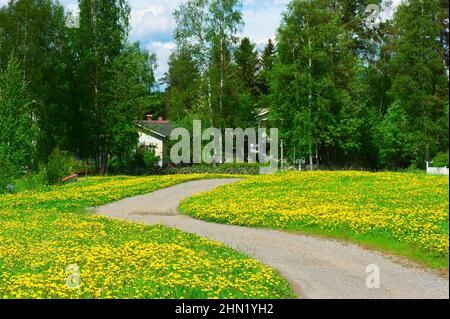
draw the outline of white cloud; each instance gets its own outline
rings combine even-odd
[[[175,25],[172,16],[173,9],[169,2],[157,1],[150,2],[146,2],[145,6],[140,6],[138,5],[132,6],[130,25],[132,30],[130,35],[133,40],[145,40],[153,38],[151,37],[167,38],[171,37]]]
[[[157,59],[158,68],[156,72],[156,76],[158,79],[163,77],[168,70],[168,62],[170,55],[172,51],[176,46],[174,42],[161,42],[155,41],[145,46],[145,49],[156,54],[158,61]]]
[[[132,41],[140,41],[148,51],[154,53],[157,57],[157,62],[158,66],[156,72],[157,79],[162,78],[168,69],[168,60],[172,51],[175,47],[172,37],[175,26],[175,22],[172,15],[173,11],[181,4],[182,0],[168,0],[164,1],[160,0],[130,0],[130,4],[132,8],[130,24],[131,28],[130,37]]]
[[[263,8],[259,8],[256,6],[252,6],[243,10],[243,17],[245,24],[242,34],[242,36],[247,36],[260,47],[267,43],[269,38],[274,39],[276,34],[276,30],[280,24],[282,17],[282,12],[286,9],[285,5],[276,5],[268,6],[267,3],[277,1],[269,0],[264,0],[267,6]],[[252,2],[256,0],[249,0],[247,2]]]

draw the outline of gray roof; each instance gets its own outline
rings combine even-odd
[[[145,131],[158,135],[161,137],[167,138],[170,137],[173,127],[171,123],[155,123],[157,122],[150,123],[146,121],[140,121],[136,123],[136,124]]]

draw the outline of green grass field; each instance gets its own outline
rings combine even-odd
[[[17,194],[0,196],[0,298],[289,298],[294,296],[286,281],[269,268],[220,244],[162,226],[146,227],[140,224],[112,220],[86,212],[86,208],[96,206],[132,196],[150,192],[182,182],[204,178],[221,177],[210,175],[179,175],[171,176],[138,178],[134,177],[88,178],[74,184],[58,187],[48,187],[39,191],[27,191]]]
[[[126,177],[86,178],[75,184],[0,196],[0,298],[290,298],[294,296],[287,282],[272,270],[256,261],[214,242],[162,226],[146,227],[140,224],[112,220],[89,213],[86,209],[196,179],[224,177],[220,175],[176,175],[155,177]],[[449,192],[448,177],[415,174],[344,172],[306,172],[249,177],[237,184],[227,185],[184,201],[181,206],[184,212],[196,218],[223,223],[280,229],[347,240],[411,259],[433,268],[448,270],[449,238],[448,196]],[[68,280],[77,285],[69,287]]]
[[[294,172],[269,176],[259,176],[251,177],[237,184],[227,185],[213,191],[186,200],[180,205],[183,211],[193,217],[209,221],[239,225],[273,228],[346,240],[416,261],[426,266],[448,272],[449,262],[449,179],[444,176],[428,176],[424,174],[343,172]]]

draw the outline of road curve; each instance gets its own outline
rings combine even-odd
[[[449,281],[433,272],[405,266],[382,254],[364,249],[358,246],[326,239],[317,238],[273,230],[233,226],[200,221],[178,213],[178,207],[181,201],[196,194],[217,188],[222,185],[238,181],[237,179],[202,180],[184,183],[148,194],[127,199],[97,208],[98,214],[113,218],[142,222],[148,225],[163,224],[219,242],[248,255],[275,269],[288,280],[296,293],[300,298],[324,299],[449,299]],[[378,265],[380,272],[380,288],[370,289],[365,285],[369,274],[365,272],[369,265]]]

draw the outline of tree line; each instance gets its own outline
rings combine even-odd
[[[257,116],[261,109],[269,109],[268,126],[279,128],[288,160],[303,158],[325,167],[363,167],[375,169],[420,167],[439,154],[448,154],[449,4],[444,0],[408,0],[399,5],[394,16],[374,28],[366,28],[367,4],[374,3],[385,9],[389,2],[374,1],[294,0],[288,5],[274,39],[261,48],[243,34],[242,0],[187,0],[174,12],[176,48],[170,56],[169,69],[159,84],[155,78],[156,57],[128,39],[130,8],[126,0],[79,0],[80,28],[67,28],[67,13],[62,5],[53,0],[15,0],[0,8],[0,159],[3,176],[18,176],[24,171],[37,169],[40,163],[46,163],[55,148],[69,151],[81,159],[89,160],[99,173],[106,173],[109,159],[127,157],[135,148],[137,133],[133,123],[148,113],[165,115],[179,126],[188,126],[195,118],[217,128],[258,126]],[[156,87],[164,89],[155,93]]]
[[[37,170],[40,163],[46,163],[55,148],[69,151],[80,159],[89,159],[100,174],[106,172],[108,161],[111,157],[127,154],[135,148],[137,134],[132,123],[143,116],[151,107],[154,97],[150,91],[155,84],[154,72],[156,60],[154,55],[142,50],[139,43],[130,43],[128,39],[130,8],[126,0],[79,0],[80,28],[71,28],[65,23],[69,15],[58,1],[47,0],[12,0],[0,9],[0,155],[4,179],[20,176],[21,172]]]
[[[269,126],[279,128],[289,160],[304,158],[309,162],[328,167],[362,167],[374,169],[422,167],[440,153],[448,153],[448,22],[449,1],[433,0],[408,0],[399,5],[394,16],[375,27],[367,27],[368,14],[365,10],[369,4],[376,4],[386,11],[392,4],[388,2],[374,1],[293,0],[288,6],[273,42],[269,41],[261,53],[248,38],[239,36],[242,25],[242,2],[237,0],[191,0],[182,5],[175,13],[177,25],[175,36],[177,47],[170,57],[169,71],[165,79],[167,84],[166,101],[169,115],[181,123],[190,123],[193,118],[202,118],[215,127],[243,127],[257,125],[255,116],[261,109],[270,108]]]

